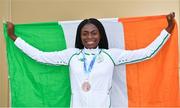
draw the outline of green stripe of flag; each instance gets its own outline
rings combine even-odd
[[[11,105],[12,107],[23,106],[46,106],[61,107],[59,106],[65,107],[69,107],[70,103],[70,88],[69,71],[67,66],[53,66],[45,64],[39,63],[38,63],[30,58],[21,51],[16,47],[15,48],[13,41],[10,39],[6,37],[8,37],[6,31],[6,24],[4,24],[4,34],[6,39],[7,47],[8,68],[10,84],[11,94]],[[61,26],[57,25],[59,24],[55,22],[52,22],[48,23],[43,23],[23,24],[19,24],[15,25],[15,34],[20,37],[33,46],[43,51],[54,51],[61,50],[66,48],[66,45],[63,31]]]

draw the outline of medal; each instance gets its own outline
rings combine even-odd
[[[88,92],[91,88],[91,86],[89,82],[87,81],[85,81],[82,85],[82,89],[84,92]]]
[[[86,80],[82,83],[82,89],[85,93],[86,92],[90,91],[91,87],[91,86],[88,80],[89,80],[89,75],[93,67],[96,60],[96,58],[98,54],[94,55],[91,61],[90,62],[89,66],[87,66],[87,60],[85,56],[85,54],[86,53],[82,52],[83,58],[83,63],[84,61],[83,66],[84,71],[87,76]]]

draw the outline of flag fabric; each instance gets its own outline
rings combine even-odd
[[[113,80],[111,94],[111,107],[125,107],[150,106],[154,107],[167,106],[180,106],[179,94],[178,63],[178,40],[177,27],[176,25],[170,38],[167,42],[157,54],[155,57],[149,60],[138,63],[125,65],[116,66],[114,70]],[[32,107],[30,106],[47,107],[70,107],[70,100],[71,96],[69,72],[68,66],[56,66],[39,63],[31,59],[16,47],[11,39],[7,35],[7,31],[6,24],[4,24],[4,33],[6,40],[7,48],[6,46],[7,51],[8,71],[10,84],[11,104],[12,107],[24,106]],[[167,25],[166,16],[144,16],[146,17],[124,18],[113,18],[99,19],[105,28],[110,48],[118,48],[131,50],[145,47],[153,41]],[[69,21],[47,22],[43,23],[21,24],[15,24],[15,34],[33,46],[43,51],[53,51],[62,50],[66,48],[71,48],[75,46],[76,29],[81,20]]]

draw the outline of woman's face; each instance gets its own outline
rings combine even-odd
[[[83,44],[85,48],[90,49],[96,48],[98,46],[100,39],[100,34],[98,29],[95,25],[91,24],[86,24],[86,26],[85,24],[83,28],[82,26],[81,33],[81,38],[82,44]]]

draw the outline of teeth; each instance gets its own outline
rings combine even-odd
[[[88,44],[93,44],[94,42],[93,41],[89,41],[89,42],[86,43]]]

